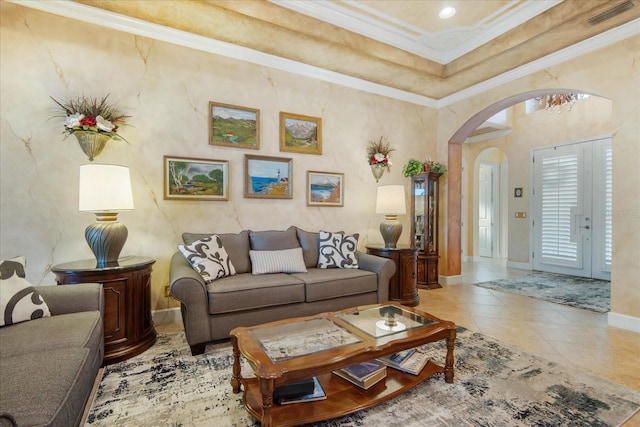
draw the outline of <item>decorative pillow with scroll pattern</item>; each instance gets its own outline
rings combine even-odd
[[[206,283],[210,283],[217,279],[236,274],[236,271],[229,257],[227,252],[223,246],[220,237],[215,234],[194,242],[188,245],[179,245],[178,249],[192,266],[202,277]]]
[[[39,293],[24,277],[25,273],[24,267],[26,262],[24,257],[20,257],[0,262],[0,326],[6,326],[26,321],[44,317],[50,317],[51,313],[48,306]]]
[[[319,247],[318,268],[333,268],[354,269],[358,269],[357,246],[357,236],[340,233],[334,233],[319,231]]]

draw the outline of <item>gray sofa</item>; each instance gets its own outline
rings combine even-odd
[[[99,283],[53,286],[40,286],[36,288],[50,309],[51,316],[0,327],[0,426],[79,426],[103,359],[104,351],[103,324],[103,288]]]
[[[176,252],[171,259],[170,270],[170,294],[181,303],[181,312],[187,340],[194,355],[203,353],[207,342],[229,339],[229,333],[234,327],[254,325],[286,318],[310,315],[362,305],[387,302],[389,279],[395,272],[395,264],[390,260],[357,251],[358,268],[316,268],[319,256],[319,233],[311,232],[293,226],[284,231],[246,231],[230,234],[218,234],[238,274],[217,279],[207,284],[200,274],[195,271],[182,253]],[[276,251],[301,247],[307,272],[301,273],[278,273],[253,275],[249,250]],[[182,240],[187,245],[211,235],[185,233]]]

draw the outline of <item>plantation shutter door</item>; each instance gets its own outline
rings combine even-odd
[[[612,230],[613,210],[613,181],[612,177],[613,169],[613,162],[611,138],[594,141],[593,168],[594,172],[593,183],[594,194],[593,225],[594,230],[592,276],[599,279],[610,280],[612,257],[612,244],[613,234]]]

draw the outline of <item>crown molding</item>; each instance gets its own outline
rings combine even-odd
[[[371,93],[435,109],[439,109],[464,100],[532,73],[607,46],[640,33],[640,18],[574,45],[470,87],[457,92],[438,100],[432,98],[368,81],[318,67],[268,54],[255,50],[193,34],[67,0],[6,0],[8,2],[100,26],[236,59]]]
[[[444,65],[468,53],[489,41],[557,5],[562,0],[539,0],[534,2],[518,0],[505,5],[473,26],[455,27],[436,32],[431,32],[396,18],[382,13],[375,9],[358,2],[318,0],[268,0],[274,4],[362,35]],[[347,3],[349,7],[342,5]]]

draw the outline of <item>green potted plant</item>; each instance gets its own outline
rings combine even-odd
[[[422,173],[424,170],[424,163],[414,159],[410,159],[406,165],[404,165],[403,170],[402,169],[404,177],[408,177]]]

